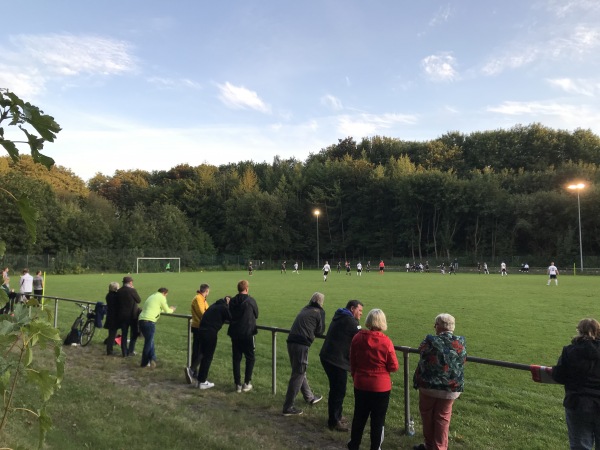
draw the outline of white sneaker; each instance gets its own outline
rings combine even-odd
[[[236,391],[237,393],[241,393],[243,388],[243,386],[241,385],[236,385]]]
[[[215,385],[216,384],[209,382],[207,379],[207,381],[200,383],[199,382],[198,388],[202,390],[213,388]]]
[[[245,382],[244,385],[242,387],[242,391],[244,392],[248,392],[252,390],[253,388],[252,384],[250,383],[246,384]]]

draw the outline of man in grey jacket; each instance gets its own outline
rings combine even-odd
[[[287,339],[287,345],[292,371],[283,408],[283,416],[301,415],[303,411],[294,407],[294,400],[298,393],[301,392],[306,402],[313,405],[321,400],[323,396],[316,396],[310,388],[306,377],[306,373],[308,362],[308,352],[310,347],[314,340],[316,335],[322,335],[325,330],[325,312],[323,309],[324,297],[323,293],[315,292],[312,296],[308,305],[303,308],[297,316],[293,324]]]

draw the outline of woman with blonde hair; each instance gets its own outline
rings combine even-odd
[[[389,402],[392,384],[390,373],[398,370],[399,366],[392,340],[383,333],[387,328],[386,316],[381,309],[373,309],[368,313],[365,324],[366,329],[361,329],[352,340],[350,351],[350,367],[354,385],[355,405],[351,431],[351,439],[348,445],[348,449],[353,450],[359,449],[367,419],[371,418],[370,446],[371,450],[379,450],[383,441],[385,420]]]
[[[565,385],[565,397],[563,403],[571,449],[592,449],[595,442],[596,448],[600,448],[600,323],[594,318],[584,318],[577,324],[577,335],[573,337],[571,345],[565,346],[557,363],[552,369],[552,377],[556,382]]]

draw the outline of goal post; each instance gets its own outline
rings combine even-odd
[[[140,265],[140,261],[147,260],[152,260],[157,262],[151,266],[156,270],[151,270],[151,272],[156,272],[169,271],[174,272],[176,271],[180,273],[181,270],[180,257],[136,257],[136,273],[139,273]],[[175,265],[176,262],[176,268],[174,267]]]

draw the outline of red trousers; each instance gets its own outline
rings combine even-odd
[[[423,433],[425,444],[427,450],[448,450],[448,438],[449,428],[452,412],[453,399],[443,399],[431,397],[421,392],[419,394],[419,408],[423,425]]]

